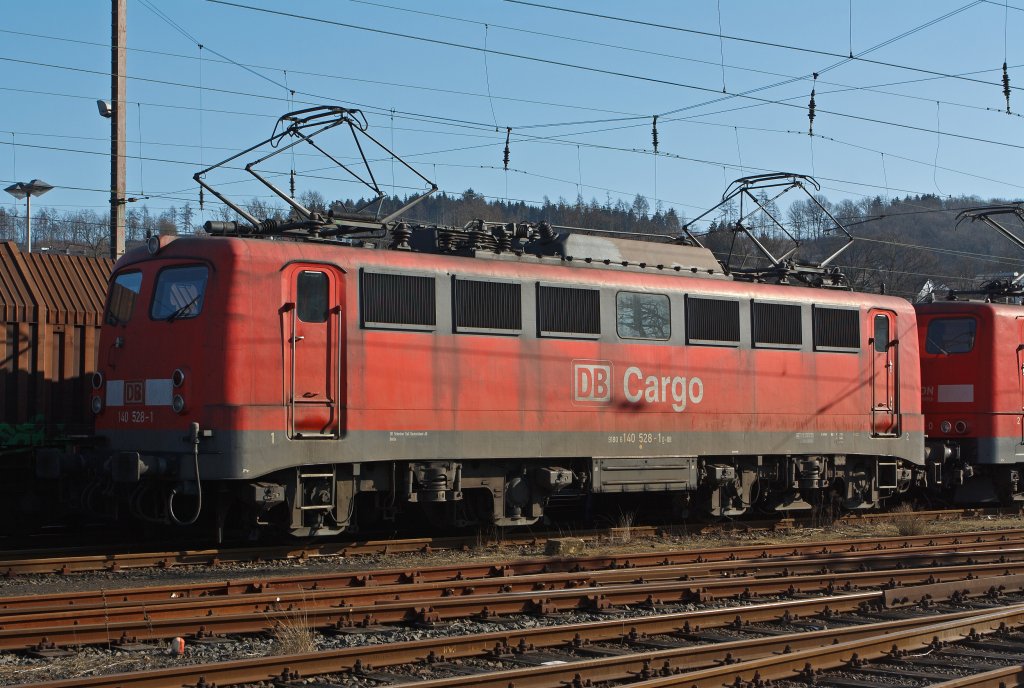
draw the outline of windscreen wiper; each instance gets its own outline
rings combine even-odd
[[[197,294],[187,303],[169,315],[165,320],[165,322],[172,322],[186,313],[200,298],[201,294]]]

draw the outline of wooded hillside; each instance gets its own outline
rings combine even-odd
[[[990,202],[970,197],[948,198],[926,195],[900,198],[831,202],[824,196],[815,196],[857,239],[854,245],[835,261],[857,290],[881,291],[914,299],[933,287],[941,294],[946,287],[970,288],[995,277],[1006,277],[1024,269],[1024,254],[1003,237],[979,223],[967,222],[953,228],[958,210]],[[487,199],[470,189],[459,195],[435,194],[412,209],[409,220],[458,226],[477,218],[495,221],[546,221],[562,227],[622,232],[627,234],[676,236],[686,221],[672,209],[652,208],[650,202],[639,194],[630,205],[622,201],[546,200],[541,206]],[[34,247],[104,256],[107,251],[107,216],[91,210],[60,211],[43,207],[33,213]],[[796,257],[818,261],[841,245],[827,216],[808,198],[771,211],[803,245]],[[201,224],[206,219],[233,219],[225,207],[216,212],[199,213],[194,205],[186,203],[155,214],[142,204],[128,211],[127,232],[129,243],[144,240],[147,235],[202,233]],[[690,228],[692,232],[724,261],[732,244],[732,266],[752,267],[758,263],[751,243],[743,238],[733,244],[737,207],[728,205]],[[23,241],[24,219],[16,207],[0,207],[0,240]],[[744,222],[767,245],[782,250],[785,238],[761,215]],[[254,199],[246,207],[257,217],[281,217],[283,209]],[[307,207],[325,211],[328,204],[315,192],[301,196]],[[383,201],[384,213],[401,206],[405,201],[394,196]],[[1022,229],[1015,220],[1005,219],[1000,221],[1014,230]],[[351,208],[361,202],[350,200],[331,204]]]

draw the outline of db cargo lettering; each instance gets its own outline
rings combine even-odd
[[[686,409],[688,401],[694,405],[703,401],[704,389],[702,379],[695,377],[688,379],[681,376],[665,376],[645,375],[639,367],[630,367],[624,372],[623,383],[624,396],[629,402],[653,404],[671,402],[671,408],[678,413]]]
[[[605,404],[609,403],[611,399],[611,365],[607,362],[595,362],[574,362],[573,368],[574,374],[574,400],[578,402]]]
[[[647,375],[640,367],[632,366],[626,369],[621,379],[621,397],[633,404],[668,404],[673,411],[682,412],[691,404],[700,404],[704,395],[704,382],[697,377]],[[573,399],[576,403],[590,405],[608,405],[620,392],[613,390],[613,367],[610,361],[591,361],[573,361]]]

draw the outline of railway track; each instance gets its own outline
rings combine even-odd
[[[223,565],[289,560],[303,561],[334,557],[349,557],[442,551],[463,551],[496,545],[511,547],[539,547],[554,538],[563,538],[566,533],[506,534],[490,539],[477,536],[438,538],[416,538],[317,543],[313,544],[166,550],[162,551],[129,551],[141,549],[145,545],[96,552],[95,547],[58,545],[46,547],[0,552],[0,575],[8,577],[30,574],[53,574],[66,575],[75,573],[183,566],[217,567]],[[663,526],[632,526],[628,528],[613,528],[574,532],[571,537],[591,541],[618,542],[676,535],[675,529]],[[689,535],[710,530],[737,530],[786,529],[812,524],[811,520],[787,518],[768,521],[738,521],[689,527],[681,534]],[[933,520],[953,520],[995,516],[1020,516],[1020,509],[954,509],[916,512],[919,518]],[[851,513],[837,520],[852,523],[884,521],[892,517],[884,513]]]
[[[272,635],[299,620],[311,632],[336,636],[387,637],[411,627],[434,637],[424,640],[320,652],[308,657],[263,657],[257,659],[39,684],[50,686],[205,686],[267,681],[284,688],[306,684],[306,676],[328,675],[323,685],[347,684],[351,678],[368,687],[413,681],[431,686],[583,686],[601,680],[640,686],[686,677],[686,685],[711,685],[721,677],[690,683],[694,670],[764,657],[789,645],[789,653],[814,651],[815,633],[867,642],[875,631],[889,635],[979,618],[996,610],[1024,609],[1024,528],[1002,531],[848,540],[522,560],[498,564],[463,563],[450,566],[339,572],[66,594],[0,598],[0,648],[57,658],[73,649],[93,645],[119,652],[153,652],[166,637],[183,636],[190,645],[232,643],[237,636]],[[837,664],[829,657],[809,662],[819,684],[835,673],[839,686],[851,686],[857,666]],[[950,685],[997,685],[1013,673],[1001,664],[960,658],[962,673],[986,673],[994,683],[958,683]],[[866,650],[859,656],[878,663],[878,676],[894,671],[889,664],[910,660]],[[449,622],[479,626],[502,630],[461,636],[447,634]],[[1012,617],[994,642],[1013,645],[1018,617]],[[505,626],[525,613],[543,627],[517,630]],[[754,687],[763,678],[736,673],[731,681]],[[723,654],[701,654],[692,646],[712,642]],[[569,624],[565,621],[605,617],[609,620]],[[907,648],[920,636],[909,634]]]
[[[942,554],[948,563],[956,558],[964,564],[998,563],[1015,550],[1024,548],[1024,529],[1003,531],[962,533],[956,535],[867,538],[856,541],[821,541],[805,544],[760,545],[575,557],[567,559],[549,558],[522,559],[501,564],[464,562],[449,565],[417,568],[397,568],[281,576],[268,578],[237,578],[223,581],[82,592],[0,598],[0,611],[11,612],[27,609],[59,608],[67,610],[129,602],[158,603],[176,599],[261,593],[280,593],[369,587],[413,583],[440,583],[566,572],[582,573],[607,569],[633,570],[654,567],[660,574],[685,575],[749,575],[781,569],[783,573],[805,573],[814,571],[827,561],[833,570],[840,570],[845,561],[847,571],[870,565],[878,568],[887,564],[926,565],[933,554]],[[636,578],[637,572],[619,575]]]
[[[977,535],[978,542],[940,545],[930,540],[886,551],[879,540],[871,551],[826,553],[827,546],[816,542],[813,555],[791,550],[771,556],[762,548],[712,563],[692,552],[678,553],[679,563],[670,555],[638,555],[636,560],[597,558],[548,562],[524,562],[520,566],[442,567],[415,572],[384,571],[281,578],[257,584],[116,590],[75,595],[40,596],[0,599],[0,649],[44,649],[73,644],[127,644],[179,636],[206,638],[214,635],[263,632],[301,613],[309,628],[345,629],[398,623],[433,624],[468,617],[487,619],[515,614],[552,614],[579,611],[600,611],[634,605],[651,607],[728,600],[742,602],[769,596],[821,595],[844,591],[944,583],[953,590],[977,577],[988,577],[1008,589],[1024,588],[1024,541],[1003,535],[993,543]]]
[[[880,591],[865,592],[619,619],[367,646],[297,656],[273,657],[37,684],[48,688],[132,686],[222,686],[274,680],[277,686],[298,686],[313,676],[329,674],[324,685],[347,684],[357,679],[365,685],[418,684],[421,688],[586,686],[598,681],[628,682],[636,688],[675,685],[755,685],[767,675],[791,679],[808,664],[817,668],[842,667],[856,650],[860,660],[884,656],[895,647],[917,648],[934,644],[934,638],[980,637],[996,630],[1006,636],[1008,627],[1024,627],[1024,597],[1007,607],[1007,598],[992,593],[994,579],[980,578],[955,591],[932,585],[902,590],[907,598],[930,601],[926,606],[912,606]],[[942,608],[935,600],[955,599],[960,608]],[[439,678],[422,677],[424,666]],[[981,595],[982,599],[972,603],[965,600]]]

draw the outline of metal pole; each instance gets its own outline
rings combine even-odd
[[[32,250],[31,219],[31,192],[26,197],[26,205],[27,209],[26,214],[26,252],[31,254]]]
[[[112,99],[111,134],[111,186],[110,209],[110,257],[116,261],[125,251],[125,225],[126,147],[125,138],[127,102],[126,95],[126,22],[127,0],[112,0],[112,57],[111,80]]]

